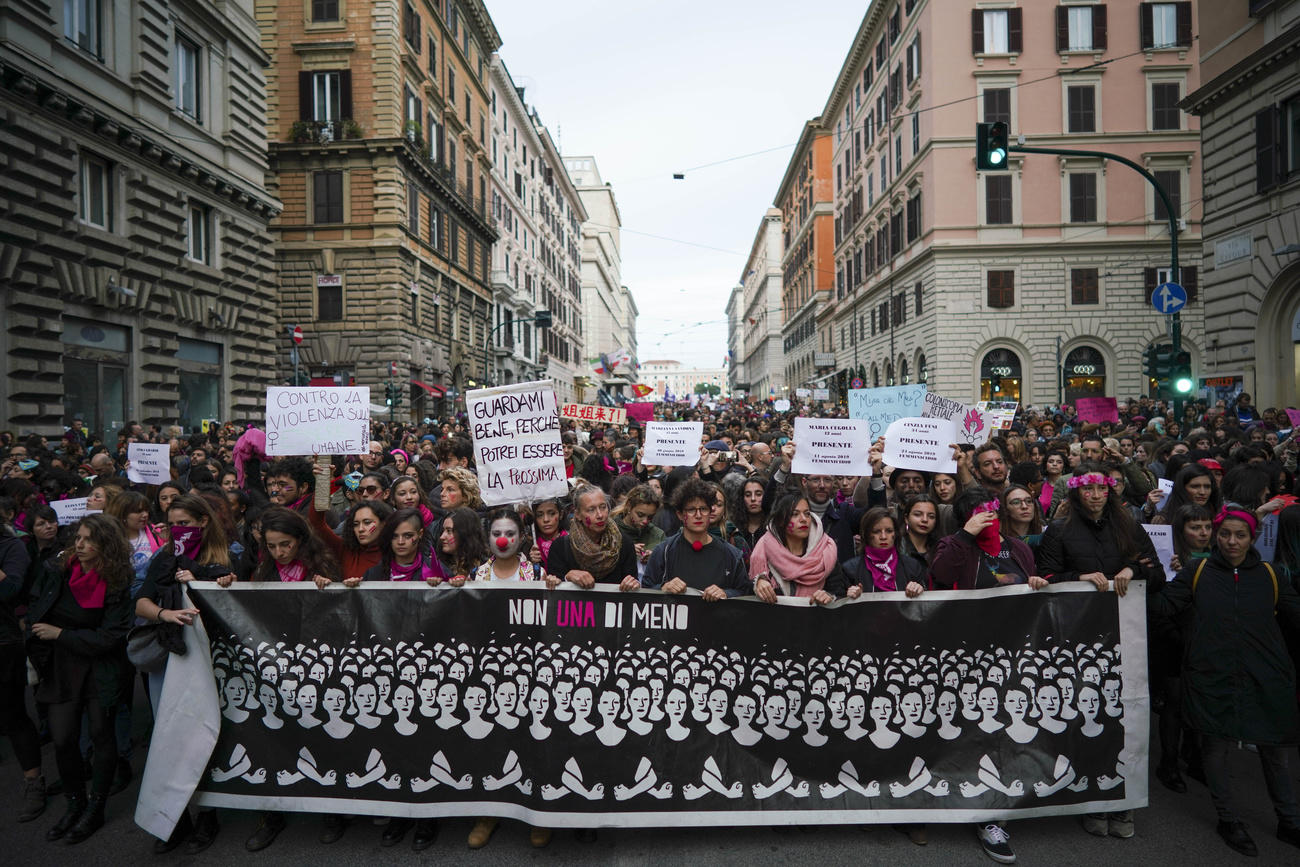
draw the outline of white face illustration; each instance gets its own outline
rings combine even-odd
[[[473,716],[481,716],[484,709],[487,703],[487,694],[486,689],[479,685],[475,685],[467,688],[465,693],[464,702],[467,712]]]
[[[601,694],[598,703],[598,711],[602,718],[607,724],[613,722],[617,716],[621,707],[621,700],[617,693],[610,691],[606,691]]]
[[[679,723],[684,718],[687,708],[688,700],[686,694],[679,689],[675,689],[668,694],[665,703],[665,711],[669,718],[675,722]]]
[[[839,719],[844,716],[846,699],[845,693],[841,689],[837,689],[831,692],[827,700],[827,704],[832,718]]]
[[[847,699],[846,706],[846,714],[848,718],[855,726],[860,727],[864,721],[866,716],[866,700],[860,695],[852,695]]]
[[[503,681],[497,686],[495,695],[500,714],[508,715],[513,713],[516,705],[518,693],[514,682],[508,679]]]
[[[726,713],[728,705],[728,697],[726,692],[719,688],[712,691],[708,697],[708,709],[711,715],[715,717],[720,717]]]
[[[1107,705],[1113,706],[1119,704],[1120,694],[1120,682],[1114,679],[1108,679],[1102,682],[1102,694]]]
[[[368,683],[363,683],[356,688],[355,698],[358,709],[360,713],[368,715],[372,714],[378,703],[378,692],[375,685]]]
[[[314,715],[317,707],[317,688],[315,684],[308,682],[300,686],[296,694],[296,703],[305,715]]]
[[[418,692],[421,705],[426,706],[431,706],[435,699],[437,692],[437,682],[432,678],[424,678],[420,680],[418,687]]]
[[[918,723],[923,715],[924,707],[924,703],[922,695],[918,692],[913,691],[906,694],[902,697],[900,704],[902,714],[906,722],[914,724]]]
[[[268,713],[274,713],[278,705],[279,698],[275,690],[271,685],[265,683],[258,687],[258,699]]]
[[[810,700],[804,707],[802,716],[803,722],[807,725],[810,730],[815,731],[819,730],[825,721],[826,712],[824,704],[819,700]]]
[[[1051,685],[1045,685],[1038,688],[1036,692],[1036,702],[1040,713],[1046,717],[1055,717],[1060,710],[1061,700],[1058,689]]]
[[[939,717],[946,722],[950,722],[955,718],[957,707],[957,698],[953,693],[946,691],[938,696],[936,703],[936,712]]]
[[[408,717],[414,707],[415,697],[413,692],[408,685],[403,684],[399,686],[393,695],[392,705],[399,716],[404,717]]]
[[[751,697],[743,694],[735,699],[733,711],[736,718],[743,725],[747,725],[752,722],[756,714],[757,708],[755,700]]]
[[[576,717],[586,719],[591,713],[593,702],[593,694],[591,689],[586,686],[580,686],[574,692],[572,698],[572,708]]]
[[[563,712],[567,712],[571,704],[574,687],[572,682],[566,680],[557,682],[554,686],[555,701],[557,710]]]
[[[229,707],[236,708],[243,708],[247,696],[247,687],[243,679],[237,676],[232,676],[226,682],[224,691]]]
[[[998,705],[998,699],[997,690],[991,686],[986,686],[979,691],[978,698],[978,703],[979,709],[983,712],[986,717],[991,717],[997,713]]]
[[[540,720],[544,717],[549,709],[550,703],[550,696],[547,690],[539,686],[534,688],[530,694],[528,704],[529,710],[535,719]]]
[[[962,683],[959,694],[962,702],[963,708],[969,710],[975,708],[978,694],[978,688],[976,684],[970,682]]]
[[[893,703],[888,697],[882,696],[877,696],[871,700],[870,712],[872,720],[879,724],[888,724],[893,712]]]
[[[629,697],[629,712],[633,718],[640,720],[644,719],[649,712],[650,704],[650,692],[647,686],[639,686],[634,689]]]
[[[437,695],[437,703],[444,713],[452,713],[456,709],[458,701],[458,694],[456,684],[449,682],[443,684],[438,688]]]
[[[330,688],[325,691],[323,702],[324,709],[332,717],[338,717],[342,715],[346,707],[347,702],[346,696],[342,689],[334,688]]]
[[[1015,720],[1022,720],[1027,713],[1028,703],[1028,697],[1022,690],[1016,689],[1009,689],[1006,694],[1003,702],[1004,708],[1008,716]]]
[[[693,708],[702,708],[707,700],[708,692],[708,685],[703,682],[697,682],[691,686],[690,694]]]
[[[1080,689],[1077,700],[1077,707],[1080,714],[1086,719],[1090,720],[1095,719],[1098,713],[1100,701],[1098,692],[1093,686],[1088,686]]]

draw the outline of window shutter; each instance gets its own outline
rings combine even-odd
[[[1022,23],[1022,8],[1016,7],[1007,10],[1008,28],[1008,52],[1016,54],[1023,52]]]
[[[339,74],[340,90],[340,110],[342,119],[353,119],[352,112],[351,74],[350,70],[341,70]]]
[[[971,13],[972,27],[972,53],[979,54],[984,52],[984,15],[982,10],[978,9],[973,9]]]
[[[1104,51],[1107,47],[1107,5],[1101,4],[1092,7],[1092,24],[1093,50],[1098,51]]]
[[[1187,266],[1180,268],[1180,283],[1186,291],[1189,303],[1196,300],[1198,286],[1198,270],[1197,266]]]
[[[1154,267],[1147,267],[1143,269],[1144,279],[1144,299],[1149,300],[1157,285],[1158,275],[1158,270]]]
[[[1270,106],[1256,113],[1255,118],[1256,187],[1259,194],[1277,185],[1279,181],[1275,157],[1277,118],[1278,113],[1276,107]]]
[[[1139,8],[1140,38],[1141,48],[1145,50],[1151,49],[1154,44],[1154,36],[1153,11],[1151,5],[1147,3],[1140,3]]]
[[[1062,52],[1067,51],[1069,47],[1069,25],[1068,21],[1069,7],[1059,5],[1056,9],[1056,43],[1057,51]]]
[[[299,71],[299,87],[300,105],[299,120],[304,121],[313,121],[313,88],[312,73],[308,71]]]
[[[1176,44],[1185,47],[1192,45],[1191,4],[1190,0],[1184,0],[1175,4],[1176,14]]]

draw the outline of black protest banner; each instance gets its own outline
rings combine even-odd
[[[1101,593],[1084,586],[928,593],[915,600],[883,593],[822,608],[741,600],[708,603],[695,596],[547,589],[524,584],[433,588],[384,583],[322,592],[298,585],[190,585],[211,642],[211,668],[221,707],[221,732],[199,795],[206,805],[400,816],[498,815],[546,826],[636,826],[898,821],[964,821],[1126,809],[1146,805],[1148,715],[1143,593]]]

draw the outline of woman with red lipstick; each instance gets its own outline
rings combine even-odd
[[[586,485],[575,490],[575,512],[569,528],[569,535],[557,538],[551,546],[545,580],[552,589],[565,580],[588,590],[597,583],[618,584],[624,589],[635,589],[637,569],[634,543],[620,531],[611,518],[608,496],[603,490],[592,485]]]
[[[769,532],[758,540],[750,557],[750,570],[754,577],[754,594],[764,602],[774,603],[778,595],[806,597],[814,604],[828,604],[845,591],[845,580],[838,561],[837,547],[833,539],[823,530],[820,518],[812,511],[806,497],[798,493],[783,496],[773,507]]]

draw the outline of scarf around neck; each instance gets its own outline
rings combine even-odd
[[[77,604],[84,609],[99,609],[103,608],[106,595],[106,583],[97,569],[84,570],[80,561],[74,557],[68,581],[69,588]]]
[[[755,575],[767,572],[777,579],[790,582],[796,597],[810,597],[818,590],[823,588],[827,577],[838,561],[837,549],[834,540],[823,531],[820,519],[814,513],[812,526],[805,551],[802,556],[796,555],[783,545],[773,529],[759,539],[751,555],[750,572]]]
[[[440,562],[435,557],[426,557],[421,552],[410,565],[401,565],[394,560],[389,563],[390,581],[406,581],[420,579],[437,578],[441,579],[449,577],[445,574]]]
[[[570,528],[570,543],[578,566],[589,572],[598,580],[609,573],[618,560],[622,545],[622,534],[614,520],[608,520],[602,533],[598,536],[580,522],[575,521]]]
[[[864,548],[864,562],[872,578],[872,582],[875,590],[887,592],[897,590],[896,577],[898,573],[899,559],[897,548],[880,549],[868,546]]]
[[[306,576],[306,568],[304,563],[299,560],[295,560],[287,565],[282,566],[278,563],[275,564],[279,577],[282,582],[296,582],[304,580]]]

